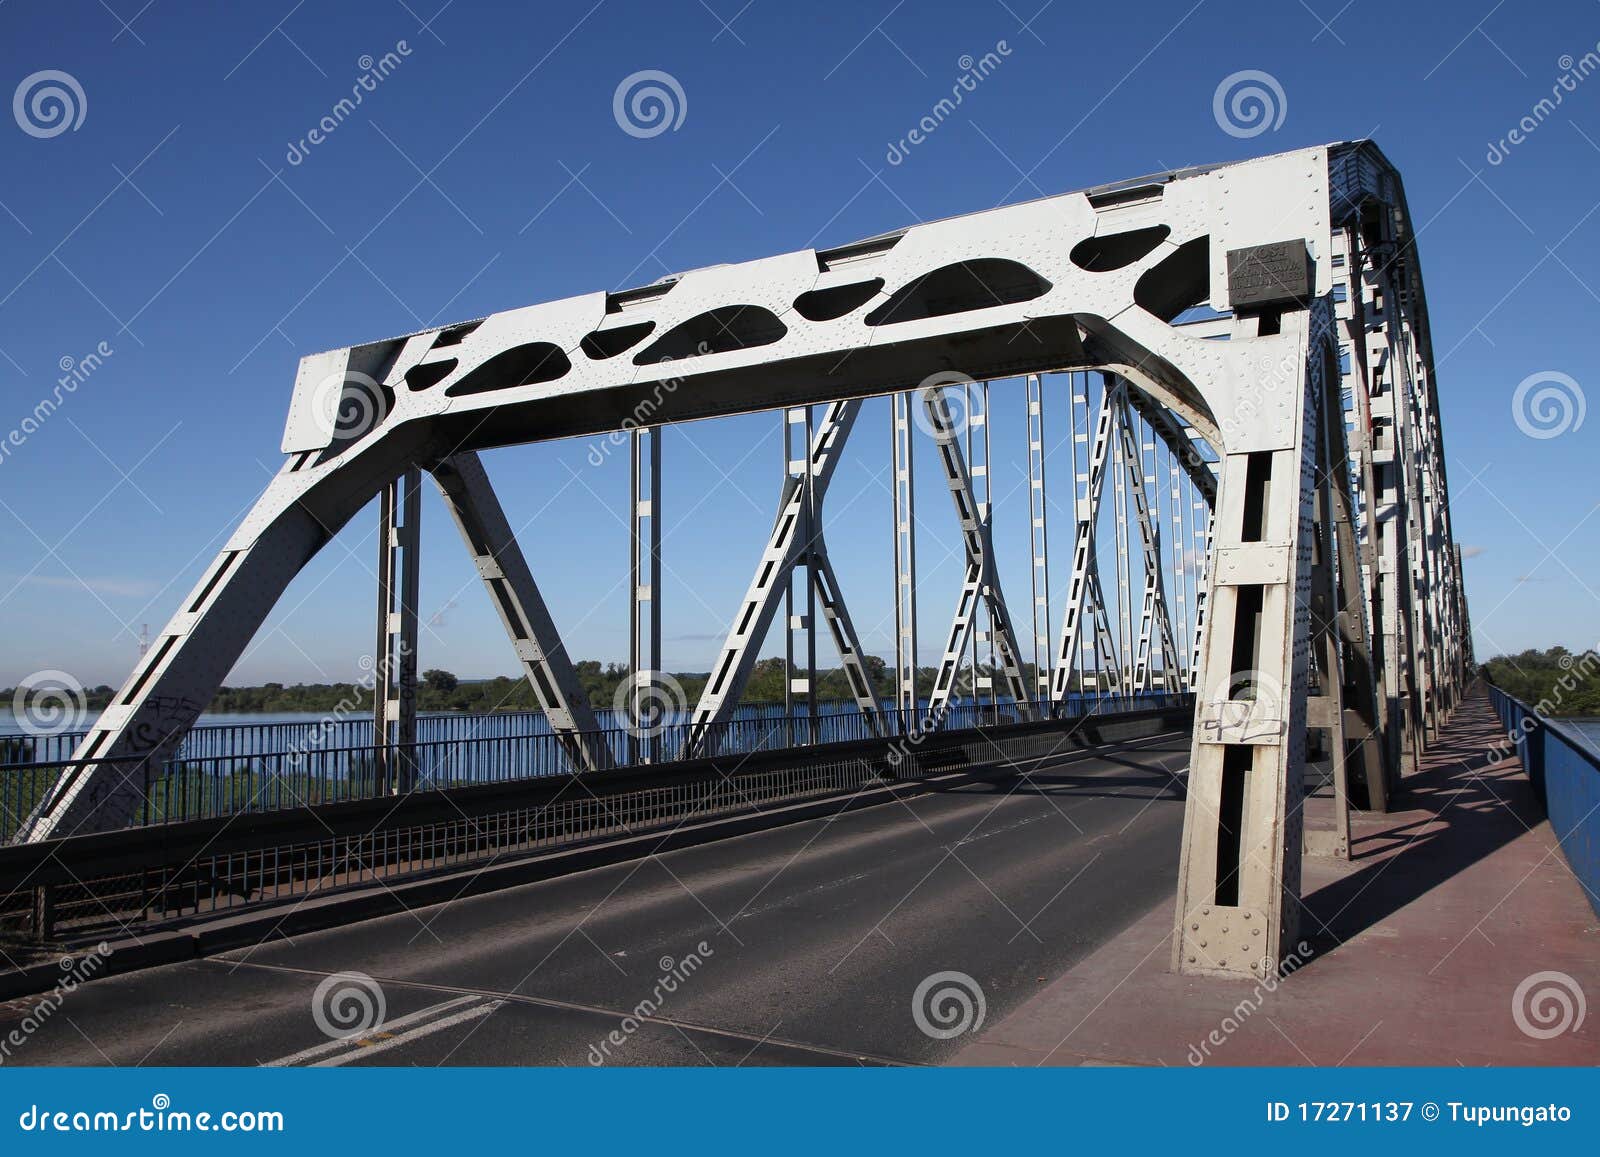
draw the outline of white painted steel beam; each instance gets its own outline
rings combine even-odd
[[[432,472],[447,508],[463,540],[546,719],[574,770],[589,771],[610,767],[612,762],[593,710],[529,566],[478,455],[463,452],[434,465]]]

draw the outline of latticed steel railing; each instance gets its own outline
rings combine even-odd
[[[373,747],[371,720],[338,720],[194,727],[174,756],[163,760],[97,760],[142,784],[142,802],[132,818],[135,826],[271,811],[389,796],[408,792],[507,782],[568,773],[571,769],[565,745],[572,737],[553,734],[541,712],[423,717],[419,722],[419,741],[402,749]],[[632,731],[614,722],[595,733],[615,766],[678,759],[693,738],[702,754],[739,754],[876,738],[874,724],[852,704],[820,704],[818,714],[784,714],[781,706],[750,705],[728,722],[692,730],[687,714],[647,730],[634,746]],[[0,764],[0,843],[9,842],[40,802],[87,763],[73,760],[62,736],[40,737],[47,751],[64,749],[66,754]],[[925,708],[884,713],[889,733],[907,735],[1015,722],[1015,705],[1002,701],[952,705],[939,714]],[[1160,705],[1160,696],[1070,696],[1066,716]]]
[[[111,934],[134,922],[168,922],[246,906],[270,905],[357,886],[651,832],[980,767],[1024,769],[1088,742],[1184,727],[1192,700],[1184,694],[1102,700],[1074,718],[921,731],[911,727],[888,737],[864,735],[801,747],[733,752],[729,742],[718,756],[572,775],[467,780],[469,772],[513,757],[525,740],[505,737],[454,744],[454,754],[428,750],[444,743],[385,749],[381,763],[433,769],[404,796],[389,797],[375,780],[345,780],[319,800],[267,796],[184,798],[181,785],[153,792],[147,807],[167,825],[0,849],[0,930],[42,937]],[[182,807],[202,815],[179,816]]]

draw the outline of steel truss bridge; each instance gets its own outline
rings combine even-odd
[[[837,653],[865,729],[885,739],[938,728],[961,697],[987,698],[1018,725],[1047,724],[1083,693],[1192,691],[1194,728],[1175,927],[1173,965],[1189,973],[1265,976],[1297,937],[1301,851],[1342,851],[1350,807],[1382,809],[1459,699],[1472,662],[1459,552],[1453,539],[1424,285],[1400,176],[1371,141],[1356,141],[1151,176],[921,225],[845,246],[702,269],[638,289],[576,297],[303,358],[288,411],[282,469],[156,640],[18,836],[28,843],[126,827],[143,804],[143,782],[125,770],[174,752],[296,573],[375,497],[382,521],[375,752],[405,752],[415,741],[420,477],[433,476],[572,773],[656,760],[715,756],[771,626],[783,614],[791,707],[816,712],[818,624]],[[674,422],[781,409],[787,454],[774,523],[694,713],[665,753],[651,724],[661,673],[661,436]],[[621,431],[632,447],[631,683],[626,743],[606,742],[535,580],[477,454],[494,447]],[[868,396],[891,398],[895,644],[892,702],[879,698],[828,552],[824,499]],[[1003,597],[991,528],[989,384],[1015,380],[1026,393],[1031,607],[1015,618]],[[931,681],[920,670],[913,443],[931,439],[959,521],[966,573]],[[1071,561],[1062,619],[1052,623],[1047,490],[1045,421],[1071,424]],[[1330,755],[1338,824],[1329,842],[1301,829],[1309,732]],[[393,757],[390,790],[414,787],[404,758]]]

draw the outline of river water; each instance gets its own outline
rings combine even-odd
[[[1584,742],[1593,753],[1600,757],[1600,719],[1593,718],[1562,719],[1561,724],[1568,733]]]
[[[200,716],[197,726],[257,725],[285,723],[314,723],[327,717],[326,712],[303,712],[299,713],[210,713]],[[1600,718],[1576,718],[1563,720],[1559,723],[1566,731],[1585,744],[1595,755],[1600,756]],[[10,712],[0,710],[0,736],[23,734],[23,730]],[[85,730],[92,724],[96,713],[87,713],[71,730]]]

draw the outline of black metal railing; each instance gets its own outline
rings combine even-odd
[[[23,933],[37,940],[127,931],[130,922],[167,922],[229,910],[296,901],[382,880],[407,880],[466,865],[481,865],[548,851],[610,846],[614,840],[816,799],[859,798],[864,791],[964,771],[1030,772],[1078,749],[1155,735],[1189,725],[1192,696],[1154,695],[1090,701],[1076,717],[839,740],[807,746],[777,747],[577,774],[508,775],[504,760],[521,740],[507,737],[386,748],[372,761],[383,775],[275,780],[269,775],[242,786],[238,774],[152,779],[139,827],[0,849],[0,933]],[[727,743],[752,742],[748,719],[725,725]],[[785,719],[767,720],[770,732],[785,733]]]
[[[0,765],[0,843],[9,842],[46,796],[88,765],[111,766],[142,784],[142,801],[129,820],[132,826],[250,814],[565,774],[573,770],[566,745],[575,737],[550,732],[541,714],[463,717],[411,745],[374,747],[366,720],[364,742],[255,751],[261,738],[345,736],[348,728],[319,733],[295,724],[244,725],[229,739],[226,727],[194,729],[215,732],[192,745],[187,739],[176,756],[163,760],[80,761],[67,758]],[[727,756],[881,738],[873,721],[852,704],[820,706],[817,714],[783,714],[781,705],[745,707],[732,719],[713,725],[693,725],[686,717],[637,733],[619,725],[575,736],[597,742],[617,767],[654,764],[692,756]],[[937,713],[928,707],[884,712],[883,724],[890,736],[910,737],[1016,723],[1020,716],[1013,701],[956,703]],[[1070,696],[1064,708],[1064,718],[1171,706],[1185,697],[1172,693]]]
[[[1600,916],[1600,754],[1559,720],[1550,718],[1491,684],[1487,685],[1490,702],[1541,802],[1569,863],[1596,913]]]

